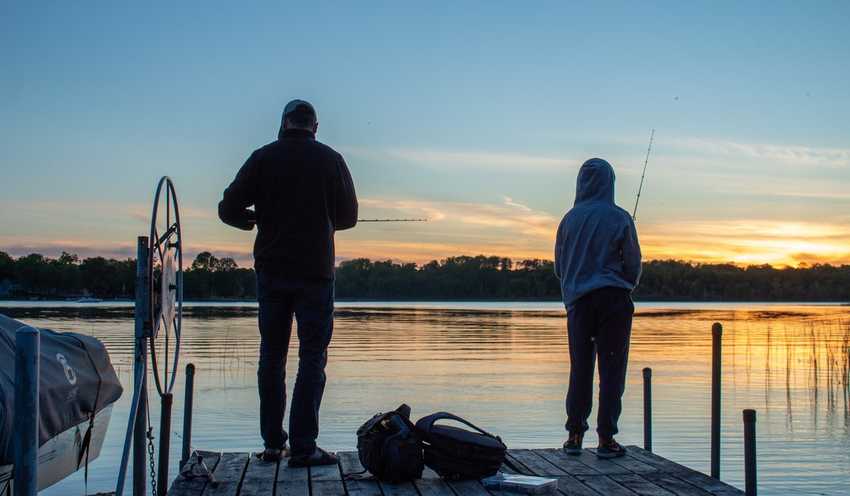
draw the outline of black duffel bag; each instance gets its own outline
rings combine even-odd
[[[363,467],[379,480],[389,482],[402,482],[420,478],[424,469],[422,448],[414,427],[410,420],[410,407],[404,404],[393,411],[377,414],[359,428],[357,432],[358,457]]]
[[[423,444],[425,464],[446,479],[479,479],[493,475],[498,471],[505,460],[507,448],[500,438],[490,434],[458,416],[445,412],[439,412],[420,419],[416,424],[416,430]],[[453,420],[472,428],[475,432],[457,427],[445,425],[435,425],[438,420]]]

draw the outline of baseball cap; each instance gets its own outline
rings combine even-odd
[[[308,115],[312,115],[314,117],[318,117],[314,108],[309,102],[302,100],[298,99],[294,99],[287,104],[284,109],[283,114],[284,119],[289,115],[295,113],[303,113]]]

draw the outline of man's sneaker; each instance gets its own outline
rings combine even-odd
[[[583,434],[579,433],[571,433],[567,441],[563,444],[563,449],[566,454],[573,455],[580,455],[582,451]]]
[[[298,468],[303,467],[327,465],[334,465],[338,463],[338,457],[318,447],[316,447],[312,454],[306,455],[294,455],[290,458],[288,463],[289,467]]]
[[[600,440],[600,443],[596,450],[596,454],[598,458],[608,459],[622,457],[626,455],[626,448],[621,445],[612,438],[605,440]]]

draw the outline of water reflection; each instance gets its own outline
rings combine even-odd
[[[620,438],[624,443],[642,443],[641,368],[653,367],[655,451],[705,472],[708,468],[711,323],[723,322],[723,426],[722,477],[729,482],[742,486],[742,408],[758,409],[760,483],[764,494],[840,493],[850,481],[850,423],[848,419],[848,375],[850,371],[850,307],[806,305],[708,305],[657,304],[641,306],[634,322],[629,375]],[[355,428],[373,413],[408,401],[418,416],[444,409],[463,415],[499,434],[513,447],[552,447],[563,441],[563,401],[569,368],[564,311],[556,304],[454,304],[360,304],[338,307],[334,340],[330,350],[329,381],[323,408],[321,443],[333,449],[353,449]],[[255,307],[231,305],[222,308],[207,305],[188,307],[184,324],[184,364],[192,360],[197,366],[195,445],[228,449],[255,449],[261,444],[256,429],[257,401],[255,385],[258,339]],[[91,334],[105,340],[124,384],[129,384],[133,328],[131,308],[29,308],[0,310],[36,325]],[[102,458],[92,467],[90,489],[107,489],[114,479],[114,460],[119,452],[128,394],[117,407]],[[49,494],[59,494],[82,487],[77,475]],[[294,377],[297,341],[293,340],[288,375]],[[180,390],[175,391],[175,418],[181,418]],[[177,460],[178,441],[171,460]]]

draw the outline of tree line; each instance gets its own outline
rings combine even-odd
[[[338,298],[364,299],[560,299],[560,289],[550,260],[533,259],[514,261],[509,258],[481,256],[456,256],[421,264],[374,261],[365,258],[343,261],[336,271],[336,293]],[[746,301],[850,301],[850,266],[817,265],[795,268],[778,268],[767,265],[704,264],[673,260],[654,260],[644,263],[641,283],[634,295],[637,300]],[[0,251],[0,298],[67,298],[91,296],[107,299],[132,297],[134,293],[135,263],[133,259],[118,260],[95,257],[80,260],[76,255],[64,253],[56,259],[34,254],[14,258]],[[232,258],[218,258],[209,252],[202,252],[184,272],[184,295],[186,299],[252,299],[256,297],[256,281],[253,269],[239,267]]]

